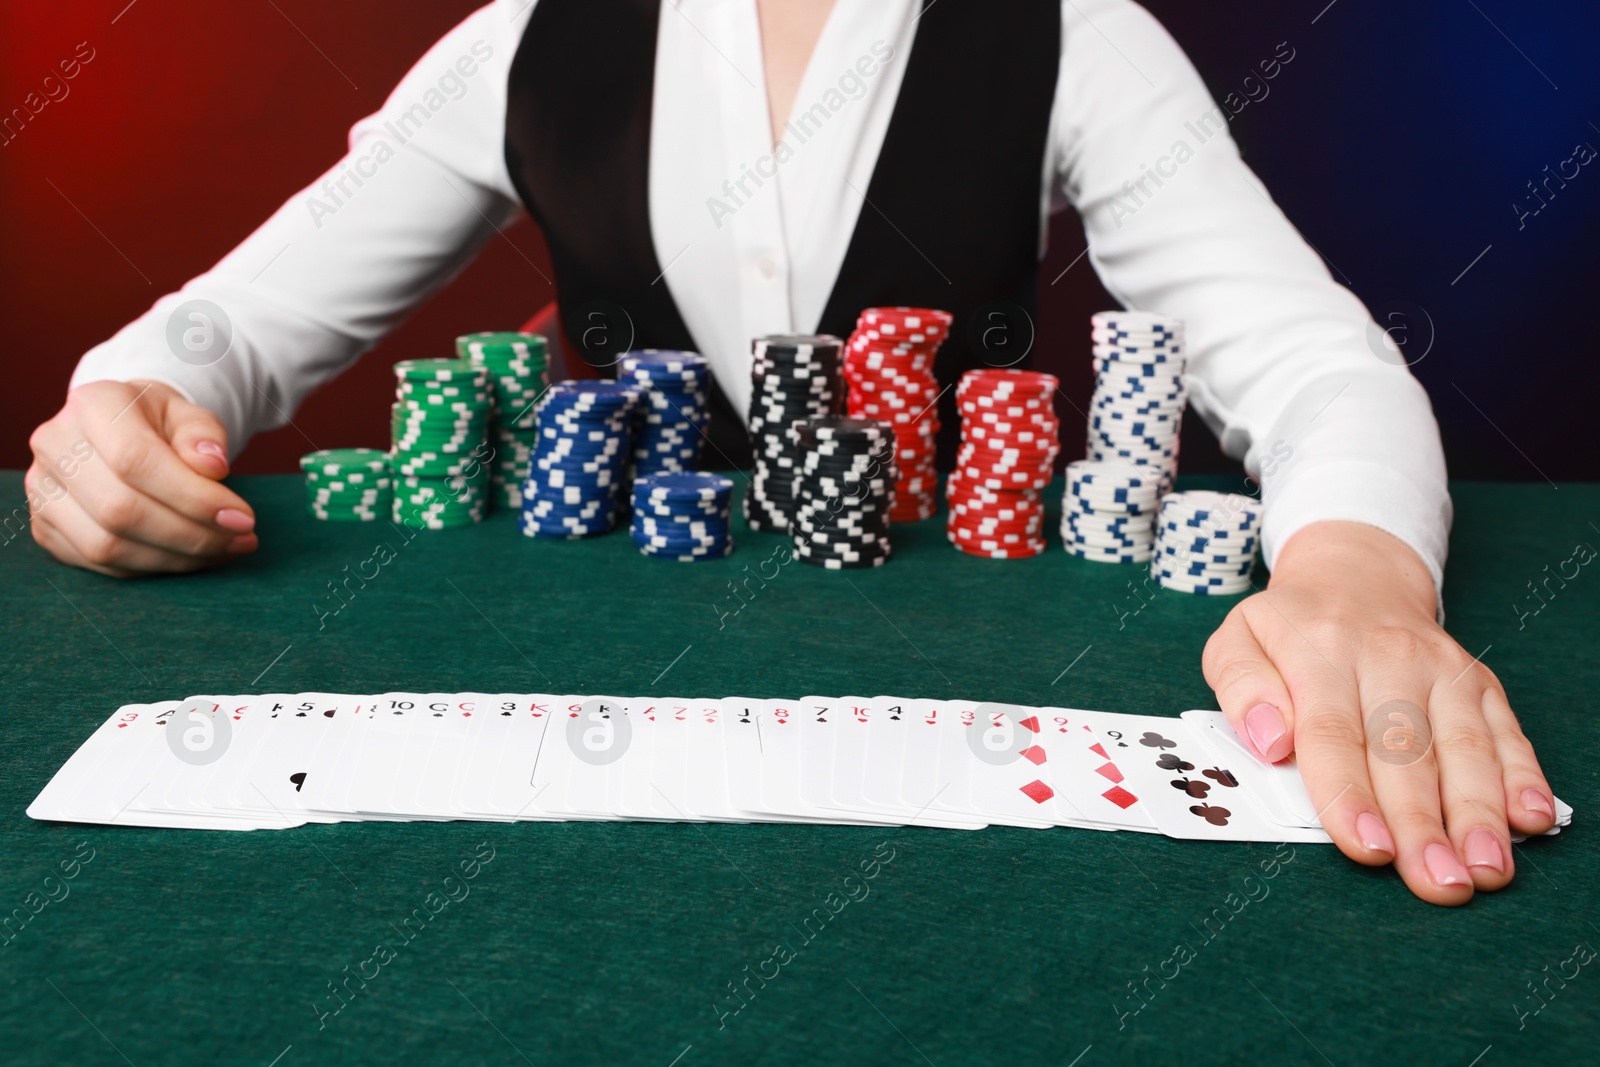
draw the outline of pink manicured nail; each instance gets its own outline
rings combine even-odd
[[[258,539],[253,533],[236,537],[229,543],[226,551],[230,554],[239,554],[254,550],[258,545]]]
[[[1453,852],[1447,847],[1438,843],[1427,846],[1424,852],[1424,863],[1430,875],[1437,885],[1444,887],[1471,884],[1470,875]]]
[[[195,443],[194,447],[195,451],[201,454],[215,457],[226,463],[227,457],[225,449],[218,443],[208,440],[202,440]]]
[[[1488,868],[1497,873],[1504,873],[1504,854],[1498,841],[1491,832],[1479,828],[1468,835],[1465,845],[1468,866],[1475,868]]]
[[[1265,703],[1260,703],[1250,709],[1246,714],[1244,720],[1246,730],[1252,743],[1263,759],[1270,759],[1268,753],[1273,744],[1283,737],[1285,732],[1282,716],[1275,706]]]
[[[1521,795],[1521,801],[1525,809],[1531,812],[1539,814],[1553,821],[1555,817],[1553,807],[1550,802],[1542,793],[1535,789],[1531,788],[1524,790]]]
[[[254,529],[255,520],[253,516],[239,510],[230,508],[224,508],[219,511],[215,518],[216,524],[224,529],[239,533],[247,533]]]
[[[1395,856],[1395,847],[1391,836],[1381,821],[1371,813],[1363,813],[1355,821],[1356,832],[1365,848]]]

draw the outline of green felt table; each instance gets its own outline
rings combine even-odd
[[[878,571],[837,573],[787,565],[733,615],[728,585],[781,544],[777,536],[747,534],[728,560],[684,566],[642,558],[622,534],[580,543],[530,542],[502,515],[479,527],[403,538],[387,525],[328,525],[305,518],[296,478],[236,478],[260,514],[261,552],[229,568],[189,577],[122,583],[57,566],[25,538],[0,546],[4,656],[0,679],[0,911],[20,908],[62,864],[93,856],[4,946],[0,962],[0,1060],[19,1063],[460,1064],[1061,1064],[1254,1062],[1468,1064],[1594,1062],[1600,968],[1567,963],[1580,943],[1598,946],[1594,715],[1600,576],[1587,567],[1533,615],[1527,587],[1584,542],[1600,543],[1600,486],[1461,485],[1446,601],[1452,633],[1502,677],[1559,793],[1578,810],[1568,832],[1518,847],[1519,876],[1508,890],[1450,911],[1416,902],[1390,871],[1358,868],[1327,846],[1193,843],[1131,833],[659,824],[346,824],[244,834],[36,824],[23,808],[115,706],[195,693],[408,690],[779,697],[811,693],[957,697],[1166,714],[1215,705],[1198,666],[1203,641],[1234,602],[1163,593],[1132,614],[1137,568],[1084,563],[1056,550],[1029,562],[979,561],[950,550],[936,521],[898,531],[895,561]],[[467,860],[492,851],[464,897],[444,908],[334,1015],[330,992]],[[396,555],[338,614],[320,619],[329,584],[370,557],[381,538]],[[866,893],[822,924],[800,925],[863,864],[888,855]],[[735,1002],[728,989],[764,969],[781,943],[791,950],[776,976]],[[20,476],[0,475],[0,500],[21,500]]]

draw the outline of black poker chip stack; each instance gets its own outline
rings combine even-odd
[[[896,443],[893,427],[889,423],[854,417],[820,417],[793,424],[789,436],[801,455],[793,481],[794,514],[793,533],[796,558],[829,569],[852,569],[882,566],[891,556],[889,532],[898,473],[895,462]]]
[[[744,496],[744,514],[750,528],[787,534],[794,515],[794,478],[799,466],[799,448],[788,432],[794,422],[838,414],[845,396],[842,381],[844,341],[829,335],[773,335],[753,340],[752,390],[748,423],[755,458],[750,490]]]

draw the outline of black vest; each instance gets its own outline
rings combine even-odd
[[[849,336],[860,308],[885,305],[936,307],[954,312],[956,322],[935,366],[940,383],[951,383],[972,366],[1023,366],[1013,353],[1033,341],[1044,155],[1060,59],[1060,0],[1007,0],[1002,10],[990,0],[934,0],[917,22],[904,77],[861,213],[816,332]],[[577,350],[596,365],[610,366],[619,347],[696,349],[663,278],[651,237],[647,188],[659,0],[538,0],[511,67],[505,154],[518,193],[543,232],[552,260],[563,328]],[[749,447],[743,424],[719,388],[713,387],[706,466],[748,465]],[[941,398],[941,467],[949,468],[958,424],[952,390]]]

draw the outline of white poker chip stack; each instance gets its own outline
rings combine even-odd
[[[1091,317],[1096,386],[1089,413],[1087,460],[1068,465],[1060,533],[1067,551],[1084,559],[1116,563],[1149,563],[1155,554],[1155,518],[1163,495],[1171,490],[1176,476],[1180,429],[1186,400],[1183,321],[1145,312],[1102,312]]]
[[[1164,588],[1196,594],[1235,595],[1254,588],[1250,579],[1259,545],[1262,511],[1259,500],[1241,495],[1207,491],[1189,491],[1168,494],[1161,500],[1152,575]]]
[[[1186,398],[1184,371],[1184,326],[1182,321],[1146,312],[1100,312],[1091,318],[1096,387],[1089,414],[1087,459],[1098,461],[1117,461],[1140,468],[1138,476],[1154,476],[1162,493],[1171,490],[1176,473],[1180,429]]]
[[[1155,523],[1160,504],[1160,484],[1157,475],[1135,473],[1139,469],[1126,463],[1085,460],[1067,464],[1060,533],[1066,551],[1081,558],[1100,562],[1143,563],[1152,561],[1156,540]]]

